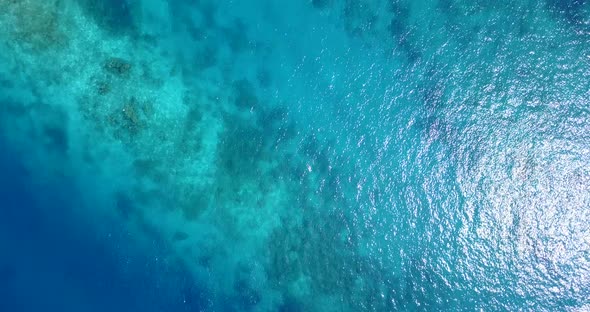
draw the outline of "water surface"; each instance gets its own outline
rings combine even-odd
[[[0,280],[0,309],[10,311],[584,311],[590,309],[590,109],[590,2],[581,1],[345,0],[282,1],[194,1],[0,0]]]

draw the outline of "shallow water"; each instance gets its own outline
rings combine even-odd
[[[590,3],[586,1],[410,1],[396,0],[230,1],[194,1],[0,0],[0,273],[0,311],[585,311],[590,309],[590,65]]]

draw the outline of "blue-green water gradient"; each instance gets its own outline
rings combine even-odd
[[[14,311],[587,311],[590,307],[590,4],[584,0],[502,1],[426,0],[185,1],[0,0],[0,281],[0,310]]]

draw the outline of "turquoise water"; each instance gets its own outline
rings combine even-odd
[[[308,0],[304,1],[24,0],[0,0],[0,256],[0,310],[14,311],[588,311],[590,305],[590,2],[582,0],[501,1]]]

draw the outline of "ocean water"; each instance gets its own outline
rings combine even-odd
[[[590,311],[590,1],[581,0],[506,1],[426,0],[305,0],[299,1],[237,0],[0,0],[0,311]]]

